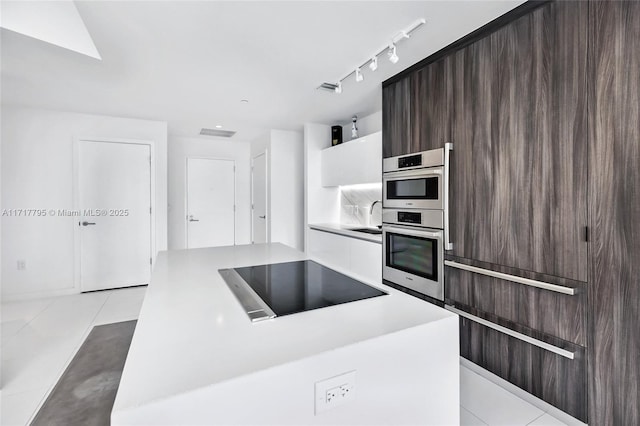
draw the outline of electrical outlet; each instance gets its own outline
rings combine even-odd
[[[17,263],[17,270],[23,271],[21,270],[26,270],[26,261],[24,260],[18,260]]]
[[[342,398],[346,398],[349,396],[353,389],[353,385],[348,383],[346,384],[344,384],[339,387],[339,396]]]
[[[326,403],[329,404],[334,403],[337,399],[340,394],[340,389],[336,387],[329,390],[327,390],[325,397]]]
[[[355,370],[315,383],[315,414],[317,415],[322,412],[332,409],[345,403],[354,398],[355,380]]]

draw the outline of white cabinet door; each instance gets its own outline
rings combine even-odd
[[[379,283],[382,283],[382,245],[377,243],[326,232],[309,229],[308,249],[310,258],[329,267],[337,268],[348,274],[352,274],[355,278],[359,278]]]
[[[373,134],[341,144],[337,146],[324,149],[321,153],[321,182],[324,187],[345,185],[381,182],[382,168],[382,148],[381,131]]]
[[[365,137],[366,141],[366,149],[362,149],[361,165],[359,169],[361,175],[357,178],[364,183],[376,183],[381,181],[382,171],[382,138],[381,131]]]
[[[349,266],[349,256],[350,248],[348,242],[349,238],[326,232],[309,229],[309,244],[308,242],[309,255],[312,259],[329,267],[348,270]]]
[[[325,187],[330,187],[342,185],[344,180],[343,177],[344,169],[347,163],[341,146],[338,146],[326,149],[321,152],[321,184]]]
[[[349,269],[353,274],[373,281],[378,283],[382,283],[382,245],[377,243],[351,238],[350,239],[350,262]]]

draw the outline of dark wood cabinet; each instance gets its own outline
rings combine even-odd
[[[589,346],[590,368],[589,381],[590,423],[596,425],[640,425],[640,281],[640,2],[623,2],[590,2],[589,43],[590,60],[589,69],[589,93],[590,103],[589,126],[590,155],[589,168],[589,212],[591,235],[589,290],[590,334]]]
[[[587,344],[587,323],[586,319],[587,291],[586,283],[557,278],[508,268],[486,265],[479,262],[456,259],[460,263],[487,269],[492,269],[502,273],[518,276],[551,284],[574,291],[573,295],[553,291],[454,268],[447,267],[445,294],[445,302],[450,305],[459,304],[470,306],[481,311],[557,338],[582,346]]]
[[[383,87],[382,96],[383,101],[382,120],[383,158],[407,154],[418,151],[417,147],[413,145],[413,140],[411,134],[411,78],[407,77],[390,85]]]
[[[586,373],[586,361],[583,348],[566,344],[565,348],[574,353],[574,359],[567,358],[468,319],[460,319],[461,355],[491,372],[579,419],[586,422],[587,416]]]
[[[411,136],[418,151],[442,148],[444,144],[451,141],[451,118],[453,99],[453,58],[446,57],[441,60],[427,66],[411,75]]]
[[[453,104],[453,58],[447,57],[383,88],[383,158],[414,153],[427,150],[441,148],[451,140],[451,116]]]
[[[569,296],[447,267],[445,271],[445,300],[513,330],[519,329],[574,347],[578,357],[572,361],[470,320],[461,321],[461,355],[580,419],[594,425],[640,425],[640,257],[640,2],[558,1],[553,2],[526,2],[517,12],[493,22],[383,84],[383,112],[384,156],[393,156],[438,147],[444,142],[453,142],[450,199],[451,236],[455,249],[445,254],[448,259],[494,271],[580,289],[577,295]]]
[[[586,61],[587,3],[557,2],[538,9],[455,54],[452,79],[455,95],[452,134],[454,152],[452,157],[451,222],[455,256],[582,281],[587,279],[587,246],[584,236],[587,223],[587,98]]]

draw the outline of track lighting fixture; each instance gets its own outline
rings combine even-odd
[[[372,71],[376,71],[376,70],[378,67],[378,61],[377,63],[378,57],[376,56],[372,56],[374,57],[370,60],[369,67],[371,70]]]
[[[389,49],[387,53],[389,58],[389,61],[394,64],[398,62],[399,58],[397,55],[396,48],[395,44],[392,43],[389,47]]]
[[[337,80],[337,83],[330,83],[326,82],[321,84],[318,88],[340,94],[342,91],[342,82],[353,74],[355,77],[356,82],[362,82],[364,78],[361,68],[367,65],[371,71],[376,71],[378,68],[378,57],[386,52],[389,60],[392,64],[396,64],[399,60],[396,44],[402,40],[409,39],[413,32],[426,23],[425,19],[419,19],[406,28],[398,32],[389,40],[389,44],[383,47],[370,57],[371,58],[363,63],[352,71]]]

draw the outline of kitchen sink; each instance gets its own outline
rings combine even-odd
[[[378,229],[370,228],[355,228],[353,229],[348,229],[351,231],[361,232],[370,234],[374,234],[378,235],[382,234],[382,230]]]

